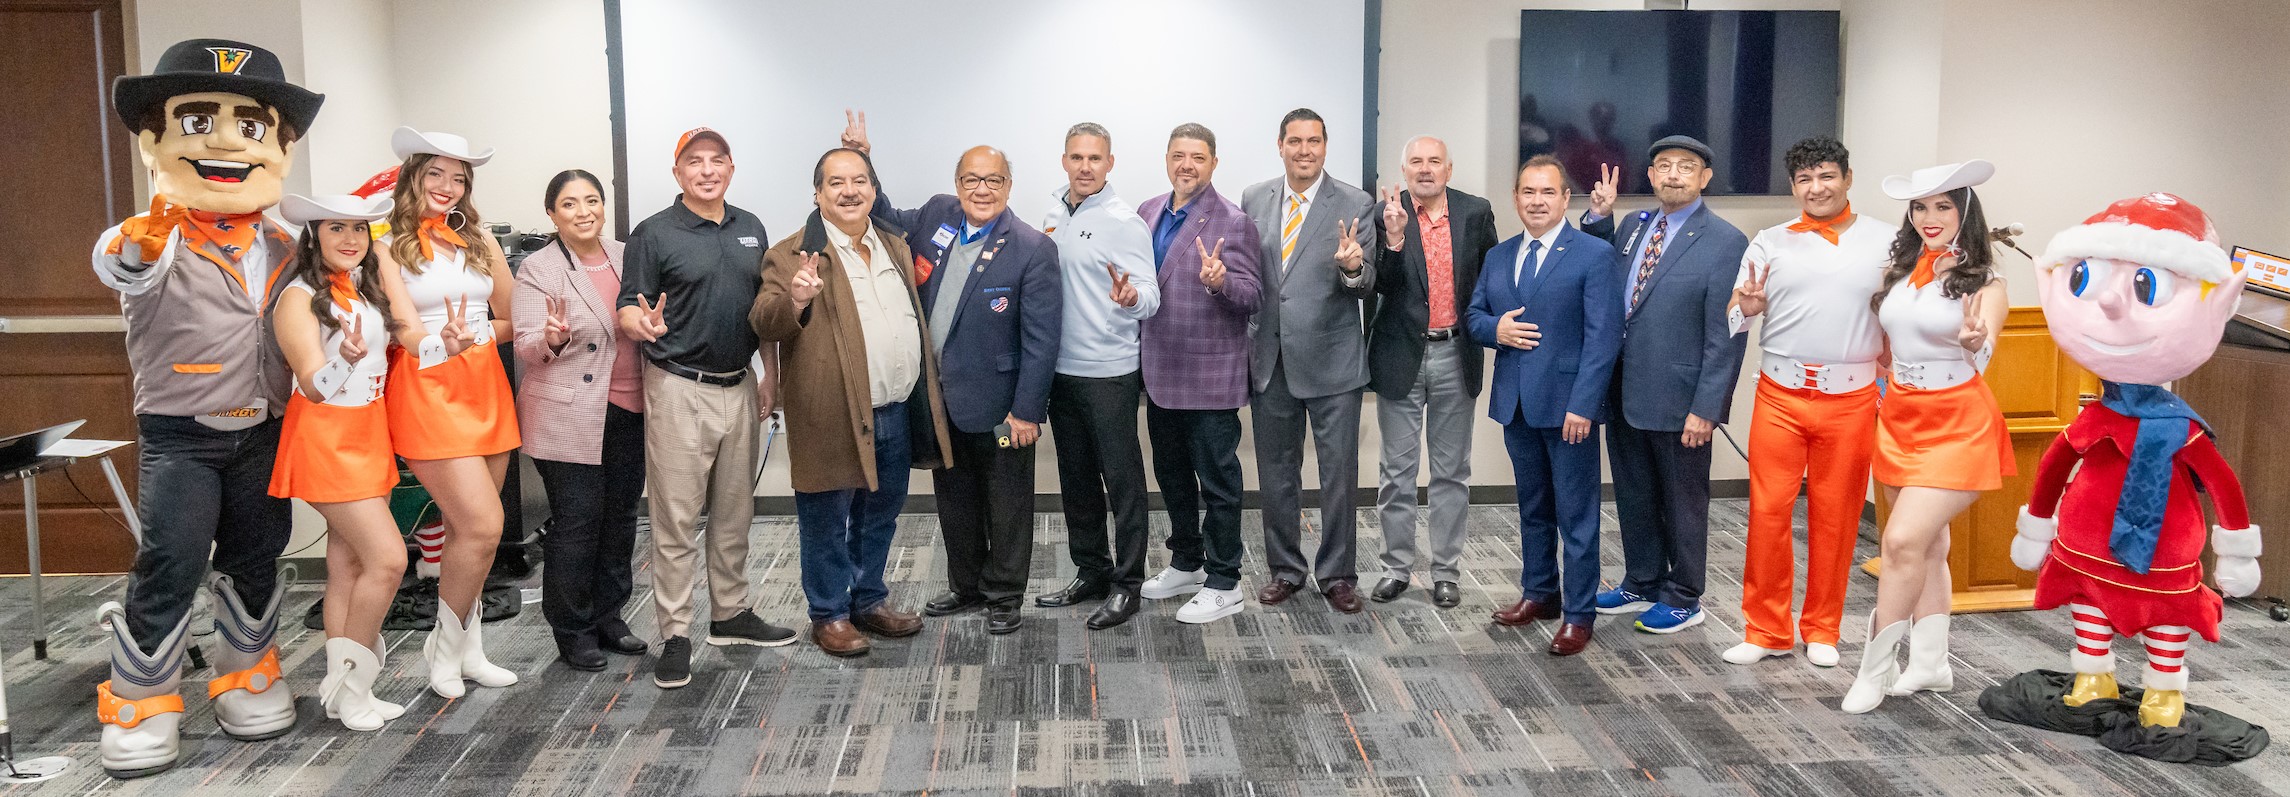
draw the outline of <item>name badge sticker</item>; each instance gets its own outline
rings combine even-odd
[[[753,236],[741,236],[737,239],[744,247],[753,248],[759,247],[759,242],[757,238]]]
[[[942,248],[948,247],[955,240],[956,232],[950,224],[942,224],[931,239],[933,244]]]

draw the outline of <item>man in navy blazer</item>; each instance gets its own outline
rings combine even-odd
[[[1637,614],[1638,630],[1668,634],[1701,623],[1700,599],[1705,585],[1711,439],[1717,425],[1726,422],[1747,339],[1731,335],[1727,318],[1732,285],[1749,242],[1743,233],[1702,204],[1702,193],[1711,179],[1713,158],[1709,147],[1688,136],[1671,136],[1651,146],[1648,175],[1660,205],[1615,222],[1611,217],[1616,173],[1605,174],[1594,189],[1583,229],[1617,243],[1622,290],[1624,344],[1612,390],[1620,415],[1608,428],[1608,446],[1626,560],[1626,580],[1597,599],[1601,614]]]
[[[1035,442],[1047,417],[1047,403],[1062,334],[1061,270],[1055,244],[1008,209],[1011,181],[1007,156],[984,145],[964,152],[956,168],[957,195],[936,195],[917,210],[896,210],[879,193],[875,213],[904,231],[916,261],[920,298],[939,362],[942,393],[953,430],[949,466],[932,472],[947,561],[949,590],[925,604],[925,613],[942,617],[983,605],[988,608],[988,633],[1007,634],[1020,628],[1019,608],[1030,570],[1034,522]],[[866,151],[863,122],[845,132],[844,145]]]
[[[1494,372],[1489,386],[1489,416],[1503,425],[1506,448],[1512,459],[1521,519],[1521,599],[1492,616],[1497,623],[1511,627],[1563,616],[1563,624],[1548,648],[1553,656],[1578,654],[1591,638],[1599,573],[1598,537],[1601,472],[1595,427],[1605,420],[1609,384],[1622,339],[1622,306],[1612,247],[1601,239],[1569,228],[1565,221],[1570,195],[1562,164],[1547,153],[1530,159],[1518,172],[1513,198],[1526,231],[1489,250],[1464,321],[1475,342],[1496,349]]]

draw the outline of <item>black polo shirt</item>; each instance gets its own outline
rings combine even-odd
[[[770,244],[764,226],[753,214],[726,203],[721,224],[699,216],[683,204],[680,194],[676,202],[639,223],[626,241],[619,307],[636,306],[639,293],[654,305],[666,293],[664,320],[669,330],[658,341],[642,344],[645,357],[710,372],[729,373],[746,369],[759,341],[747,319],[760,287],[763,254]]]

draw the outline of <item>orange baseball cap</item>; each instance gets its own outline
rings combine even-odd
[[[682,154],[692,142],[703,138],[714,140],[723,150],[726,156],[730,155],[730,148],[727,140],[719,133],[710,128],[702,126],[694,128],[683,133],[679,138],[672,157],[679,160]]]

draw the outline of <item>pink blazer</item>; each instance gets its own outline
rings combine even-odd
[[[554,243],[527,256],[518,269],[513,293],[514,349],[521,373],[516,404],[525,453],[533,458],[580,464],[601,465],[601,448],[618,335],[614,297],[598,296],[591,279],[566,258],[564,251]],[[569,297],[570,339],[560,351],[552,351],[545,341],[546,298]],[[602,243],[616,271],[622,262],[624,244],[606,238]]]

